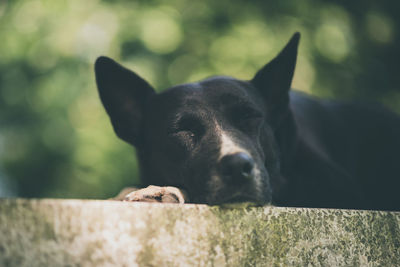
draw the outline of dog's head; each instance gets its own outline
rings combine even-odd
[[[213,77],[199,82],[175,86],[157,94],[149,84],[135,73],[123,67],[109,58],[103,57],[98,58],[95,64],[96,79],[102,103],[110,117],[116,134],[122,139],[136,147],[140,164],[143,183],[148,184],[176,186],[186,190],[192,202],[214,204],[226,202],[249,201],[265,203],[271,202],[274,190],[280,179],[280,145],[276,135],[282,121],[289,112],[289,91],[295,67],[299,35],[297,32],[278,56],[265,66],[249,82],[227,77]]]

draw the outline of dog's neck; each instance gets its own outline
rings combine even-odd
[[[274,130],[275,137],[277,141],[279,149],[280,155],[280,164],[281,172],[285,174],[285,170],[289,168],[292,160],[294,156],[297,142],[297,129],[293,114],[289,107],[281,117]]]

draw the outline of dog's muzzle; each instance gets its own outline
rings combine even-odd
[[[251,156],[243,152],[238,153],[226,155],[222,157],[218,165],[218,170],[221,177],[225,183],[233,185],[240,185],[250,182],[254,177],[254,169],[255,163]]]

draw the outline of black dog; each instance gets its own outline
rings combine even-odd
[[[281,206],[322,207],[367,209],[400,210],[400,118],[380,106],[368,104],[345,103],[316,99],[298,92],[289,92],[296,62],[297,50],[300,35],[296,33],[278,56],[260,70],[251,81],[243,81],[228,77],[214,77],[199,82],[175,86],[157,95],[150,85],[136,74],[105,57],[98,58],[95,65],[96,79],[101,99],[118,136],[136,147],[143,182],[148,185],[169,186],[174,187],[152,187],[129,194],[127,200],[140,200],[171,201],[170,194],[182,203],[184,197],[177,188],[185,189],[191,202],[213,204],[247,201],[261,203],[270,203]]]

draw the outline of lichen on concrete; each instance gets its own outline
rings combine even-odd
[[[242,206],[238,207],[141,203],[128,203],[112,201],[2,199],[0,203],[0,266],[211,266],[359,266],[400,266],[400,213],[396,212],[287,208]]]

